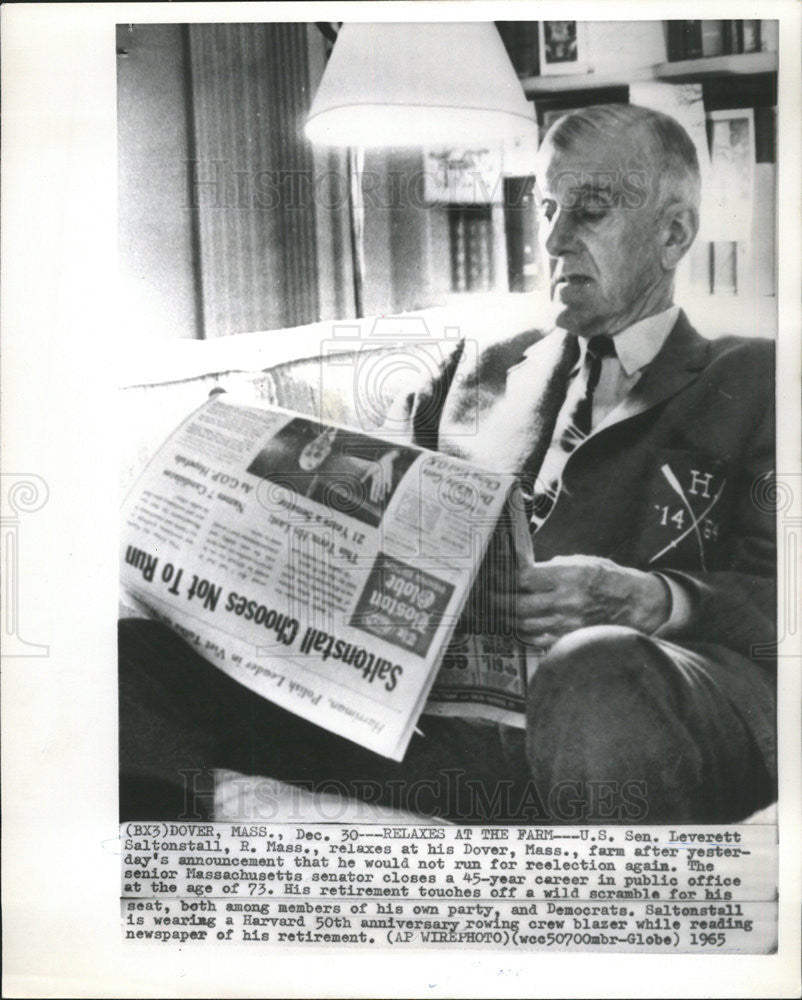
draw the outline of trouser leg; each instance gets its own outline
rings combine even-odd
[[[773,681],[751,662],[722,647],[706,643],[685,648],[620,627],[602,626],[578,630],[558,641],[540,665],[528,690],[526,756],[538,786],[563,791],[555,822],[729,822],[739,820],[774,801],[776,794],[775,695]]]
[[[717,645],[683,648],[618,627],[585,628],[559,641],[542,662],[529,689],[526,735],[487,724],[422,716],[419,725],[425,736],[415,735],[402,763],[390,761],[278,708],[237,683],[206,662],[164,626],[129,620],[120,629],[120,759],[123,818],[187,815],[211,800],[213,768],[260,775],[414,812],[467,822],[723,822],[739,820],[776,798],[774,686],[752,663]],[[192,803],[187,788],[197,793]]]
[[[403,762],[394,762],[312,724],[257,696],[203,659],[181,639],[161,624],[132,619],[121,622],[119,652],[121,812],[123,818],[161,818],[201,810],[210,802],[215,768],[266,776],[313,790],[332,791],[382,805],[459,821],[510,821],[517,797],[513,788],[527,777],[525,759],[519,759],[520,774],[513,776],[496,725],[423,716],[418,724],[424,735],[414,735]],[[151,812],[158,803],[164,816]]]

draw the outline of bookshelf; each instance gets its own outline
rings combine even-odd
[[[592,72],[575,75],[541,76],[526,77],[520,81],[528,98],[536,98],[545,94],[560,94],[568,92],[593,90],[607,87],[626,86],[633,82],[648,81],[681,82],[694,81],[715,76],[719,77],[752,75],[777,72],[778,64],[777,52],[756,52],[716,56],[662,63],[614,72],[596,73]]]

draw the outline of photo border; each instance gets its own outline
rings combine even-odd
[[[19,521],[19,625],[27,641],[49,648],[44,658],[9,657],[3,664],[4,917],[4,992],[17,996],[377,996],[797,996],[799,979],[800,823],[800,636],[791,616],[800,572],[791,548],[780,552],[779,579],[785,585],[780,606],[780,948],[776,956],[703,956],[497,954],[480,952],[316,953],[321,962],[303,962],[303,952],[268,954],[241,949],[125,947],[120,940],[116,735],[115,621],[117,480],[103,471],[119,440],[115,388],[110,382],[121,352],[113,332],[126,306],[115,295],[116,151],[114,25],[119,22],[293,20],[302,14],[299,4],[12,4],[2,7],[3,176],[2,261],[4,473],[39,476],[48,486],[47,504]],[[779,255],[778,466],[790,504],[778,513],[778,538],[799,537],[801,487],[799,422],[800,330],[800,6],[769,1],[760,12],[780,19],[778,244],[798,251]],[[681,14],[684,4],[586,2],[571,5],[579,20],[618,20]],[[532,18],[531,3],[427,3],[427,18]],[[307,4],[302,9],[308,19],[374,16],[366,4]],[[422,17],[419,5],[384,3],[375,18]],[[748,4],[699,1],[693,12],[729,14],[750,9]],[[537,14],[562,13],[561,4],[543,2]]]

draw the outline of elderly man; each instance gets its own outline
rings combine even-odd
[[[762,478],[773,474],[773,344],[744,338],[703,339],[673,303],[675,271],[697,234],[700,179],[695,149],[688,135],[672,118],[643,108],[613,104],[573,113],[556,123],[543,144],[538,181],[545,248],[550,259],[552,295],[561,305],[555,330],[522,353],[522,338],[492,347],[473,364],[455,354],[433,382],[404,397],[396,413],[418,442],[500,471],[516,472],[531,486],[531,525],[537,562],[520,573],[515,603],[521,639],[549,650],[529,686],[525,754],[532,777],[546,789],[574,781],[591,815],[593,782],[608,782],[619,791],[633,778],[642,784],[650,820],[733,820],[773,800],[775,792],[774,679],[770,657],[775,634],[773,513],[756,502]]]
[[[771,657],[774,636],[774,517],[758,500],[773,463],[773,354],[770,342],[728,337],[708,341],[700,336],[673,302],[675,270],[694,240],[698,228],[699,170],[692,140],[672,118],[641,108],[616,104],[576,112],[556,123],[543,144],[538,185],[558,328],[544,336],[530,333],[493,346],[471,360],[460,344],[429,383],[411,387],[392,408],[390,421],[413,441],[519,477],[527,493],[536,561],[520,570],[515,593],[490,597],[514,608],[520,639],[546,651],[527,691],[526,731],[466,720],[423,717],[403,763],[395,764],[284,713],[177,648],[170,676],[159,680],[162,704],[180,704],[194,690],[192,713],[174,713],[162,775],[192,766],[228,766],[298,782],[332,779],[361,798],[467,821],[622,822],[735,821],[773,801],[776,794],[775,699]],[[141,727],[153,727],[154,715],[133,713],[120,741],[126,755],[153,777],[155,769],[141,758]],[[140,637],[124,636],[120,675],[142,701],[133,665],[148,659]]]

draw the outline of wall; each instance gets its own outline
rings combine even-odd
[[[259,330],[282,329],[323,319],[346,319],[354,316],[353,272],[349,223],[347,161],[342,151],[314,150],[303,135],[303,122],[326,62],[323,38],[313,24],[250,24],[216,25],[124,25],[118,31],[119,244],[124,316],[132,339],[207,338]],[[371,152],[366,157],[364,314],[396,313],[442,302],[448,290],[448,254],[441,215],[424,204],[413,180],[420,170],[420,157],[405,152]]]
[[[176,25],[120,25],[117,30],[118,106],[118,224],[121,293],[120,314],[131,335],[143,340],[196,337],[198,333],[198,308],[191,212],[188,206],[187,176],[188,142],[185,96],[186,57],[182,26]]]
[[[366,152],[363,191],[365,210],[365,316],[402,312],[442,304],[450,291],[448,236],[445,215],[424,201],[422,177],[423,163],[421,151],[408,150],[375,150]]]

